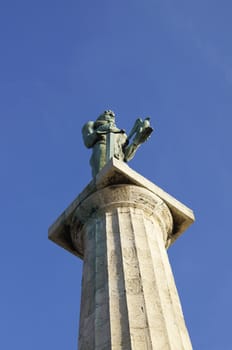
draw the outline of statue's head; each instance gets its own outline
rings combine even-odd
[[[114,112],[110,110],[107,110],[103,112],[97,119],[97,121],[115,121],[115,116]]]
[[[103,115],[104,113],[104,115],[108,115],[114,118],[115,118],[115,113],[111,110],[108,110],[104,111]]]
[[[111,123],[111,124],[115,124],[115,116],[114,112],[110,110],[107,110],[105,111],[99,116],[95,122],[95,128],[96,128],[101,125]]]

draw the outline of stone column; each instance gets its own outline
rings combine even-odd
[[[83,245],[84,267],[83,271],[80,328],[79,335],[79,350],[120,350],[167,349],[184,350],[191,349],[191,347],[171,269],[165,247],[167,240],[173,228],[172,216],[166,204],[157,196],[144,188],[131,185],[117,185],[105,188],[96,192],[83,201],[76,210],[73,219],[71,233],[74,246],[79,249],[81,233]],[[80,220],[84,224],[79,232],[79,226]]]
[[[50,238],[83,259],[82,292],[78,350],[190,350],[192,347],[185,324],[181,307],[166,249],[183,231],[193,220],[193,215],[190,210],[156,186],[133,171],[128,167],[113,160],[113,164],[103,169],[99,175],[70,206],[50,229]]]

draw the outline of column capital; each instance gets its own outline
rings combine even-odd
[[[59,217],[49,229],[49,239],[50,239],[65,249],[77,256],[83,259],[83,251],[81,241],[81,237],[79,237],[80,244],[74,247],[72,237],[73,226],[75,221],[75,230],[81,231],[84,222],[90,214],[89,210],[94,210],[94,206],[89,206],[90,199],[96,203],[96,207],[99,208],[99,203],[104,206],[104,202],[109,194],[110,188],[114,188],[119,200],[119,195],[118,188],[122,192],[122,187],[130,189],[126,196],[130,193],[131,198],[133,198],[132,202],[137,205],[143,205],[142,200],[136,197],[135,193],[140,194],[140,198],[148,196],[153,203],[149,210],[149,205],[144,205],[144,211],[154,210],[152,215],[157,215],[160,208],[162,213],[166,212],[169,224],[166,229],[168,236],[167,248],[194,222],[194,215],[191,209],[190,209],[167,193],[159,187],[133,170],[125,163],[112,158],[97,175],[77,197]],[[123,199],[125,206],[127,201],[125,196]],[[115,205],[109,201],[108,205]],[[137,190],[135,191],[134,186]],[[88,207],[89,209],[85,211]]]
[[[76,250],[83,253],[83,232],[82,227],[89,221],[97,219],[99,220],[104,216],[106,212],[114,212],[115,209],[129,208],[133,211],[142,210],[144,216],[151,220],[155,221],[160,227],[163,236],[164,244],[167,245],[169,241],[169,238],[173,230],[173,220],[172,215],[168,207],[162,199],[150,191],[145,188],[134,185],[128,185],[120,184],[103,188],[93,193],[82,202],[80,204],[73,213],[72,220],[70,227],[70,233],[73,244]]]

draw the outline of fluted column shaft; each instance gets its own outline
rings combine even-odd
[[[182,312],[180,303],[165,246],[172,231],[172,216],[168,208],[162,200],[153,193],[142,187],[130,185],[117,185],[104,188],[96,192],[83,201],[76,210],[73,218],[71,235],[74,246],[80,247],[80,240],[83,247],[84,264],[83,271],[81,309],[79,336],[79,350],[153,350],[182,350],[192,349]],[[81,221],[84,226],[79,226]]]

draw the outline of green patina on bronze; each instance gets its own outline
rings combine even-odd
[[[92,155],[90,161],[93,177],[97,176],[96,175],[111,158],[114,157],[121,161],[127,162],[133,158],[139,146],[148,139],[154,129],[150,125],[150,119],[149,117],[143,120],[140,118],[137,119],[128,137],[124,129],[117,128],[115,121],[115,115],[113,111],[107,110],[100,115],[94,123],[94,121],[90,121],[85,124],[82,129],[82,133],[85,146],[93,149]]]

